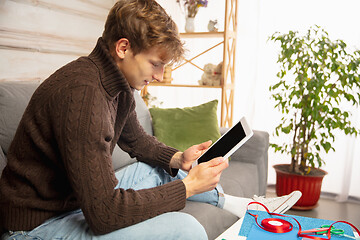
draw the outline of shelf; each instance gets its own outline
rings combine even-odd
[[[220,86],[214,86],[196,85],[197,81],[189,82],[195,84],[176,84],[155,82],[151,83],[142,90],[141,94],[144,96],[148,94],[147,87],[153,87],[157,86],[162,87],[197,88],[200,89],[217,89],[221,90],[221,118],[220,125],[224,127],[228,127],[232,126],[233,117],[234,101],[235,70],[235,65],[234,67],[236,49],[237,27],[237,12],[238,0],[225,0],[225,14],[224,31],[214,32],[206,32],[180,33],[180,37],[186,41],[184,42],[191,42],[197,39],[201,39],[202,42],[208,42],[209,47],[207,46],[205,50],[193,57],[189,59],[184,58],[181,64],[175,67],[170,71],[174,71],[180,68],[184,65],[188,63],[203,71],[205,70],[197,65],[200,65],[195,63],[192,61],[219,46],[223,44],[222,59],[223,65],[222,69],[221,84]],[[180,78],[175,81],[181,83]],[[171,74],[167,78],[167,79],[171,79]],[[211,39],[211,41],[206,41],[206,39]],[[201,61],[203,62],[207,60],[206,59]]]
[[[199,85],[183,84],[179,84],[163,83],[150,83],[149,87],[150,86],[154,86],[171,87],[181,87],[198,88],[223,88],[220,86],[213,86]]]
[[[225,36],[225,32],[194,32],[192,33],[180,33],[180,37],[183,38],[224,38]],[[227,33],[226,32],[228,38],[231,38],[235,39],[236,37],[236,32],[228,30]]]
[[[180,84],[162,83],[158,83],[152,82],[154,83],[149,83],[151,84],[147,86],[154,86],[171,87],[180,87],[197,88],[222,88],[228,90],[234,89],[234,84],[226,84],[223,86],[210,86],[204,85],[186,84]]]
[[[224,36],[224,32],[194,32],[192,33],[180,33],[180,36],[183,38],[223,38]]]

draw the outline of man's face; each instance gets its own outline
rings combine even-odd
[[[165,64],[170,60],[165,58],[164,60],[162,52],[157,48],[153,48],[151,49],[134,55],[130,48],[126,50],[125,55],[121,64],[120,69],[129,83],[131,87],[137,90],[141,90],[145,86],[149,84],[150,82],[155,81],[161,82],[163,78],[164,68]]]

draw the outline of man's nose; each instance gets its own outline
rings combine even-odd
[[[164,81],[163,80],[164,71],[164,67],[163,67],[155,73],[152,77],[155,81],[160,82]]]

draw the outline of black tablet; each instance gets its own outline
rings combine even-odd
[[[213,145],[209,147],[207,151],[202,154],[194,163],[195,165],[200,163],[205,162],[217,157],[224,157],[225,159],[229,157],[249,139],[250,139],[253,134],[252,130],[249,126],[244,116],[243,117],[214,143]]]

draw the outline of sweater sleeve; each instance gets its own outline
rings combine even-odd
[[[140,124],[138,120],[134,107],[130,113],[118,142],[119,146],[125,151],[128,152],[131,157],[135,157],[139,160],[153,166],[159,166],[166,170],[170,175],[174,176],[178,173],[178,169],[174,169],[170,167],[170,161],[173,156],[178,150],[174,148],[168,146],[158,141],[155,137],[148,135]]]
[[[106,99],[99,90],[93,87],[83,86],[69,90],[66,98],[61,100],[60,118],[55,120],[60,126],[57,131],[59,131],[59,147],[68,177],[73,190],[91,230],[96,234],[103,234],[132,225],[166,212],[180,210],[185,206],[186,194],[185,187],[182,181],[178,180],[164,185],[149,189],[135,191],[133,190],[115,189],[116,179],[112,166],[111,151],[111,141],[109,137],[114,135],[110,117],[107,111]],[[159,159],[167,159],[172,154],[171,150],[165,157]]]

